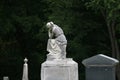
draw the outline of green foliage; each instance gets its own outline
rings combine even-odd
[[[1,80],[3,76],[8,76],[13,80],[21,80],[22,76],[23,60],[26,56],[29,60],[29,79],[32,80],[39,80],[40,70],[41,63],[45,61],[47,52],[46,50],[47,40],[48,39],[47,30],[45,27],[45,25],[48,21],[52,21],[63,29],[67,38],[68,42],[67,51],[67,57],[72,57],[73,59],[79,63],[80,72],[80,80],[84,80],[84,68],[82,64],[81,63],[82,60],[96,54],[100,54],[101,53],[109,55],[111,50],[109,46],[110,46],[109,37],[108,38],[108,33],[105,22],[104,23],[103,18],[100,14],[96,13],[101,10],[105,12],[104,14],[108,14],[107,19],[111,20],[113,19],[119,21],[120,16],[117,14],[120,12],[116,12],[120,9],[119,1],[115,0],[85,0],[87,1],[83,0],[82,1],[78,0],[19,0],[21,1],[15,0],[0,0],[0,75],[1,73],[0,78]],[[118,34],[120,34],[119,24],[116,28]],[[93,10],[89,9],[86,9],[86,5],[88,7],[92,7]],[[109,6],[109,5],[113,5],[114,6]],[[95,14],[94,12],[95,10],[96,12]]]
[[[109,22],[109,21],[116,20],[116,21],[120,19],[119,11],[120,9],[120,1],[118,0],[91,0],[88,2],[86,2],[86,6],[89,7],[90,7],[97,12],[99,12],[100,11],[103,15],[105,18],[105,20]]]
[[[96,12],[98,14],[102,14],[103,17],[106,25],[108,28],[109,35],[111,39],[112,43],[110,44],[113,44],[115,39],[117,39],[119,42],[119,36],[118,38],[119,33],[119,29],[120,19],[119,10],[120,12],[120,1],[118,0],[90,0],[86,2],[86,6],[89,8],[90,8]],[[113,49],[115,46],[112,46]],[[112,53],[114,54],[117,52]]]
[[[36,62],[35,65],[39,66],[37,68],[35,69],[39,69],[40,66],[38,65],[44,61],[45,57],[46,50],[47,34],[45,29],[44,26],[43,26],[47,18],[44,12],[48,13],[50,13],[44,10],[47,8],[47,3],[41,0],[37,0],[33,1],[25,0],[17,1],[19,0],[6,0],[8,1],[1,0],[0,3],[0,65],[0,78],[1,80],[3,76],[8,76],[13,80],[17,80],[15,79],[21,80],[22,76],[23,60],[26,56],[29,60],[30,58],[30,66],[35,64],[33,63]],[[31,70],[35,68],[33,65],[32,67],[28,68]],[[31,74],[30,80],[34,78],[34,74],[33,76],[33,78]],[[39,79],[39,76],[36,77],[35,79]],[[36,74],[38,74],[34,72],[34,71],[32,72]],[[38,58],[39,57],[41,58]]]

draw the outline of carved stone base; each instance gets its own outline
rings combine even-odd
[[[41,69],[41,80],[78,80],[78,64],[70,58],[66,58],[68,59],[63,59],[59,60],[61,59],[50,61],[46,61],[42,64]]]

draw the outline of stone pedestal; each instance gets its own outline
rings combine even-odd
[[[42,64],[41,69],[41,80],[78,80],[78,64],[70,58],[66,58],[68,59],[58,60],[46,61]]]

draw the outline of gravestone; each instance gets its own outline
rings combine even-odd
[[[45,62],[43,64],[42,62],[41,69],[41,80],[78,80],[78,64],[71,58],[66,58],[66,49],[67,41],[65,36],[61,28],[53,23],[54,22],[48,22],[47,24],[49,36],[48,44],[47,45],[47,50],[49,53],[47,56],[47,58]],[[53,34],[54,32],[54,36]]]
[[[115,59],[102,54],[98,54],[98,55],[91,57],[87,59],[83,60],[83,62],[82,62],[86,68],[86,80],[116,80],[115,77],[115,67],[118,62],[119,64],[119,61]]]
[[[9,77],[8,76],[4,76],[3,79],[4,80],[9,80]]]

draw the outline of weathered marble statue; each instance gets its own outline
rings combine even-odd
[[[61,28],[52,22],[48,22],[46,25],[46,26],[48,29],[49,41],[48,39],[47,51],[50,53],[47,55],[47,59],[50,59],[48,60],[53,59],[65,59],[66,57],[66,51],[67,41],[63,31]]]
[[[47,46],[47,51],[50,53],[47,55],[47,59],[43,64],[42,62],[41,69],[41,80],[78,80],[78,64],[71,58],[66,58],[66,51],[67,41],[63,31],[61,28],[52,22],[48,22],[46,25],[47,29],[48,27],[48,32],[49,38]]]

